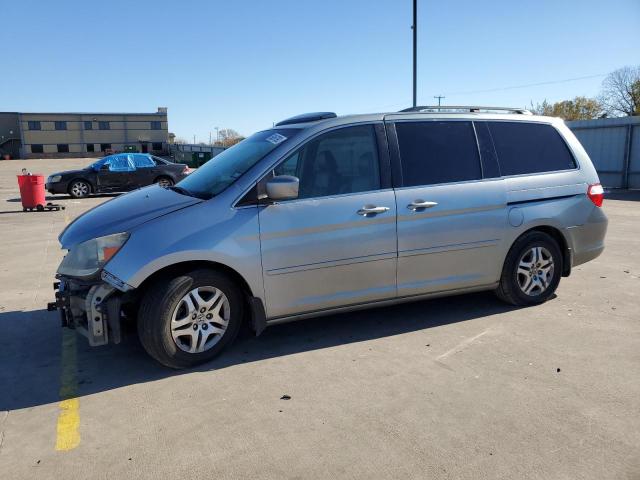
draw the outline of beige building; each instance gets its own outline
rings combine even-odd
[[[157,113],[17,113],[20,133],[20,157],[25,158],[87,157],[101,156],[107,153],[125,151],[162,154],[168,151],[167,108],[158,108]]]

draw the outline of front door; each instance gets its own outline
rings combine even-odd
[[[259,215],[263,273],[268,317],[273,318],[390,298],[396,295],[396,213],[394,193],[385,174],[386,162],[380,162],[374,125],[361,125],[337,129],[316,137],[290,156],[275,169],[275,175],[294,175],[300,179],[299,198],[262,206]]]
[[[141,149],[142,153],[148,153],[148,144],[146,143],[142,143],[141,145]]]
[[[120,154],[112,156],[106,161],[98,172],[97,177],[98,190],[102,192],[117,191],[125,191],[130,190],[133,186],[133,177],[135,174],[135,167],[131,154]]]
[[[395,123],[396,142],[394,156],[399,170],[395,176],[400,180],[396,191],[398,214],[398,295],[402,297],[491,284],[498,280],[502,266],[501,247],[507,220],[505,187],[493,163],[493,159],[481,162],[480,152],[490,151],[477,143],[476,129],[471,121],[453,121],[399,122]]]

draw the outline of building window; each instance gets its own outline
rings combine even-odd
[[[163,149],[163,144],[161,143],[154,143],[156,142],[152,143],[152,150],[155,151],[162,151]]]
[[[69,145],[67,144],[57,144],[57,152],[60,153],[68,153],[69,151]]]
[[[99,124],[99,129],[102,130],[110,130],[110,123],[107,121],[100,121]]]
[[[107,150],[111,150],[111,144],[109,143],[101,143],[100,146],[100,150],[103,152]]]
[[[67,125],[66,121],[55,121],[55,130],[67,130]]]
[[[95,145],[93,144],[87,144],[86,147],[86,151],[89,152],[94,152],[95,150]]]
[[[93,130],[93,122],[91,121],[84,121],[84,129],[87,130]]]
[[[31,130],[41,130],[41,125],[40,121],[28,121],[28,129]]]
[[[159,121],[151,121],[151,129],[154,130],[160,130],[161,128],[161,122]]]
[[[34,153],[44,153],[43,150],[43,145],[41,144],[32,144],[31,147],[31,152]]]

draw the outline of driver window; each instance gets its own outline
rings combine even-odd
[[[116,155],[112,157],[109,162],[109,171],[114,172],[123,172],[136,170],[133,162],[132,155],[124,155]]]
[[[299,199],[320,197],[376,190],[380,188],[379,165],[375,133],[372,125],[361,125],[334,130],[311,141],[289,157],[274,170],[275,175],[293,175],[300,179]]]

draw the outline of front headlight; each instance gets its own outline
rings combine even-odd
[[[49,177],[47,183],[56,183],[60,181],[62,177],[61,175],[54,175]]]
[[[122,247],[129,237],[129,233],[118,233],[89,240],[78,245],[72,248],[64,258],[58,269],[59,274],[77,277],[85,277],[90,276],[98,272],[118,251]]]

